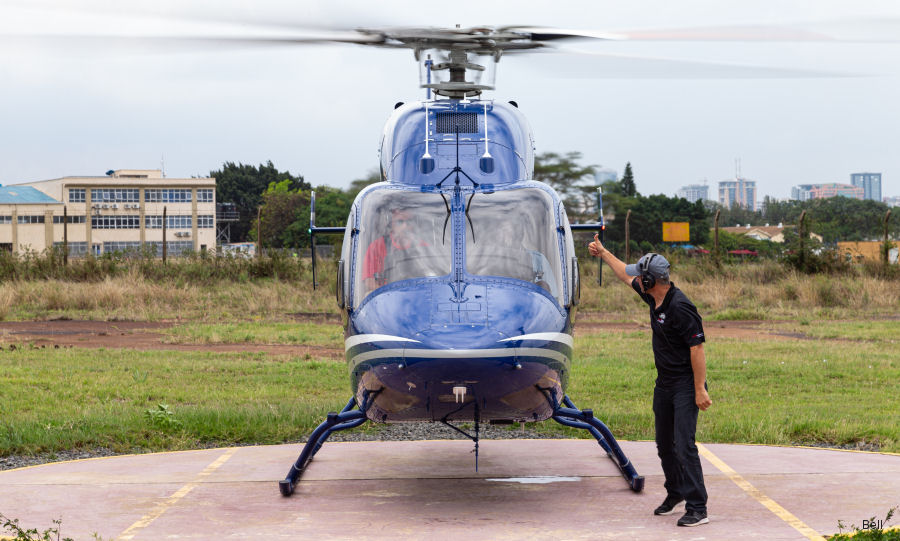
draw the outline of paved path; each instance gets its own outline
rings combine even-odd
[[[301,445],[248,447],[114,457],[50,464],[0,472],[0,512],[26,526],[43,530],[61,517],[63,538],[90,539],[94,531],[105,539],[399,539],[598,539],[692,540],[697,539],[814,539],[837,531],[838,520],[859,525],[871,516],[883,517],[889,507],[900,504],[900,456],[831,450],[714,444],[700,445],[710,499],[710,524],[694,528],[675,527],[679,514],[656,518],[651,511],[664,497],[661,471],[652,442],[619,442],[647,481],[644,493],[633,494],[608,458],[593,440],[482,440],[479,471],[475,473],[471,441],[440,441],[327,443],[312,462],[292,498],[281,497],[277,485],[299,453]]]

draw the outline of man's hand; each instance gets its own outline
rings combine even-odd
[[[605,249],[599,239],[599,234],[594,234],[594,241],[590,243],[588,247],[591,255],[595,257],[599,257]]]
[[[704,388],[695,391],[695,399],[696,403],[700,410],[705,411],[711,406],[712,402],[706,389]]]

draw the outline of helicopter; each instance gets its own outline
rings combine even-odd
[[[578,409],[566,394],[573,351],[573,328],[581,287],[572,229],[604,229],[601,209],[599,223],[572,226],[559,196],[549,185],[534,180],[534,140],[527,120],[515,102],[481,99],[482,92],[494,88],[493,74],[502,55],[542,47],[546,41],[570,36],[565,33],[537,35],[511,28],[360,30],[379,45],[411,47],[419,64],[420,86],[428,91],[424,101],[398,103],[385,126],[380,149],[381,182],[368,186],[356,196],[345,228],[316,227],[313,193],[310,225],[315,269],[315,234],[343,233],[342,251],[337,265],[336,298],[344,324],[346,358],[354,395],[341,412],[331,413],[314,431],[279,487],[284,497],[292,494],[302,473],[329,435],[367,422],[439,422],[472,439],[477,467],[480,425],[552,420],[590,432],[617,466],[633,491],[640,492],[645,484],[607,426],[588,410]],[[453,423],[473,422],[474,434]]]

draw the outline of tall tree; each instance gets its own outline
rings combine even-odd
[[[296,176],[287,171],[281,172],[269,161],[265,164],[261,164],[257,167],[247,164],[236,164],[232,162],[226,162],[220,170],[210,172],[209,176],[216,179],[217,203],[234,203],[240,214],[240,220],[231,227],[233,240],[237,241],[256,240],[248,237],[249,230],[255,225],[257,211],[262,201],[262,195],[273,181],[277,183],[284,180],[288,180],[288,186],[291,191],[295,191],[311,188],[301,175]]]
[[[638,195],[631,164],[627,161],[623,175],[620,181],[621,190],[621,194],[627,197],[635,197]]]

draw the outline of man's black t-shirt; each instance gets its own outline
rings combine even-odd
[[[689,383],[693,383],[693,372],[690,357],[690,348],[705,342],[702,320],[696,308],[673,282],[658,310],[654,298],[650,295],[642,292],[636,277],[632,282],[632,287],[650,307],[651,326],[653,334],[652,344],[658,376],[656,382],[659,387],[670,387]]]

